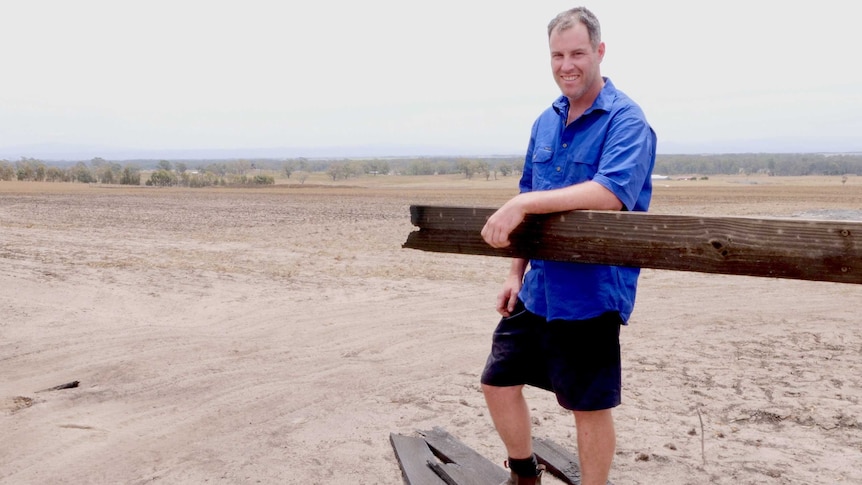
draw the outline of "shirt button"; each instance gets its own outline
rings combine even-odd
[[[567,143],[565,143],[561,146],[564,148],[567,148],[568,144],[567,146]]]
[[[559,165],[557,168],[556,166],[556,171],[559,172],[561,171],[561,167]]]

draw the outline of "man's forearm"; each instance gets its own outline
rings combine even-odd
[[[519,279],[517,280],[522,280],[525,273],[528,262],[528,259],[518,258],[513,258],[510,266],[509,277]]]
[[[623,205],[613,192],[597,182],[589,181],[575,185],[552,190],[521,193],[518,197],[522,198],[521,202],[524,214],[543,214],[573,210],[620,210]]]

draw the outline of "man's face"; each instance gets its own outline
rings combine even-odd
[[[592,49],[587,28],[581,22],[563,31],[555,30],[551,33],[549,40],[552,70],[555,80],[563,95],[569,98],[570,102],[577,102],[585,93],[596,94],[601,90],[602,81],[599,67],[604,55],[605,47],[601,42],[596,50]]]

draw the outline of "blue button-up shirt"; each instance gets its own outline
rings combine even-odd
[[[562,188],[591,180],[600,184],[616,195],[626,210],[644,211],[648,209],[652,191],[651,175],[655,160],[656,136],[638,105],[615,87],[609,79],[605,78],[605,85],[591,107],[566,127],[569,106],[568,99],[562,95],[534,123],[520,183],[521,192]],[[609,311],[618,311],[625,322],[633,310],[639,268],[537,260],[532,260],[519,296],[530,311],[549,319],[581,320],[594,317]]]

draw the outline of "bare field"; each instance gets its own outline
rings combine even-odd
[[[516,192],[517,180],[379,176],[334,183],[315,177],[300,186],[286,179],[269,188],[188,189],[0,182],[0,428],[0,483],[180,483],[403,484],[388,436],[441,425],[486,456],[501,463],[505,456],[485,409],[478,381],[496,321],[494,299],[509,263],[505,259],[427,253],[400,248],[410,231],[409,204],[435,204],[496,207]],[[862,483],[862,328],[858,325],[862,288],[854,285],[644,270],[635,315],[623,331],[624,403],[617,411],[618,450],[611,478],[618,485]],[[862,212],[861,178],[732,176],[693,181],[657,180],[652,210],[657,213],[778,217],[852,217]],[[529,389],[536,434],[574,448],[572,420],[547,393]],[[36,392],[69,381],[81,381],[76,389]]]

